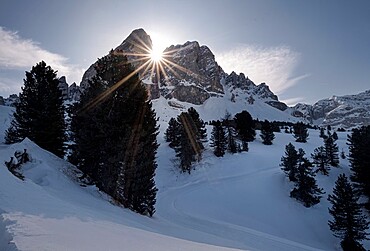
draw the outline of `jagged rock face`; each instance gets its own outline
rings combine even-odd
[[[70,85],[68,89],[68,94],[69,100],[73,101],[77,101],[80,100],[81,95],[81,91],[79,86],[76,85],[76,83],[74,83]]]
[[[149,60],[149,54],[152,48],[152,41],[149,35],[142,29],[136,29],[118,46],[113,50],[117,52],[121,52],[127,56],[129,62],[133,65],[136,70]],[[150,73],[146,72],[145,74],[145,66],[139,72],[141,78],[145,78]],[[148,56],[142,56],[146,54]]]
[[[165,74],[161,74],[160,83],[160,87],[167,98],[173,97],[181,101],[196,104],[201,104],[211,96],[215,95],[224,94],[223,87],[221,83],[221,79],[224,73],[220,66],[217,63],[213,54],[207,46],[199,46],[198,42],[187,42],[183,45],[171,46],[164,51],[167,60],[171,62],[165,68]]]
[[[302,118],[311,123],[313,122],[313,109],[312,105],[297,103],[291,110],[291,115],[295,117]]]
[[[65,76],[63,76],[59,78],[59,82],[58,87],[61,91],[62,92],[62,96],[63,100],[67,100],[69,98],[68,93],[68,84],[67,84]]]
[[[225,85],[232,88],[231,92],[232,92],[234,96],[238,95],[236,89],[241,90],[245,93],[249,95],[250,99],[256,99],[256,98],[264,100],[264,102],[271,106],[283,111],[287,109],[287,105],[279,101],[277,96],[273,93],[265,83],[261,83],[260,85],[255,85],[253,81],[252,81],[241,72],[239,75],[234,72],[233,71],[230,75],[226,76],[225,81]],[[247,102],[251,103],[250,101]]]
[[[233,72],[225,78],[225,84],[226,84],[235,88],[239,88],[243,90],[250,91],[254,90],[255,87],[256,89],[256,86],[253,81],[252,81],[242,73],[238,74],[240,75],[236,74],[233,70]]]
[[[1,95],[0,97],[0,105],[5,105],[5,101],[3,97]]]

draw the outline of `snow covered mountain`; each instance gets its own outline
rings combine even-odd
[[[142,68],[139,72],[143,82],[147,84],[148,92],[152,101],[164,98],[167,102],[168,109],[178,109],[182,107],[194,106],[198,110],[205,109],[210,102],[213,110],[218,110],[221,112],[218,116],[224,115],[226,110],[231,113],[236,113],[246,109],[255,117],[273,120],[297,121],[301,118],[295,118],[290,114],[281,112],[287,108],[287,105],[279,101],[277,96],[273,93],[265,83],[257,85],[242,73],[238,75],[233,71],[230,75],[226,74],[216,61],[213,53],[206,45],[200,45],[195,41],[189,41],[181,45],[172,45],[163,52],[166,60],[163,66],[163,71],[152,73]],[[149,35],[142,29],[137,29],[132,32],[114,51],[126,54],[129,60],[137,69],[146,62],[143,58],[142,54],[148,54],[148,50],[152,49],[152,42]],[[85,73],[82,79],[81,86],[82,92],[88,85],[88,80],[95,75],[94,62]],[[221,117],[213,117],[212,119],[218,119]]]
[[[289,112],[294,116],[304,118],[312,123],[325,126],[330,125],[338,128],[340,127],[348,129],[362,125],[370,125],[370,90],[354,95],[336,96],[318,101],[314,105],[300,104],[295,105],[294,107],[287,110]]]

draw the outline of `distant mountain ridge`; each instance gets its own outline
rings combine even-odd
[[[297,117],[300,117],[314,124],[325,126],[330,125],[336,127],[351,128],[363,125],[370,125],[370,90],[354,95],[334,96],[330,98],[320,100],[312,105],[302,104],[298,104],[288,110]]]

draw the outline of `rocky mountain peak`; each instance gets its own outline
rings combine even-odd
[[[207,46],[201,45],[196,41],[188,41],[183,44],[173,45],[169,46],[164,52],[165,58],[165,63],[160,71],[153,74],[144,71],[146,67],[139,71],[141,78],[146,85],[151,99],[156,99],[162,96],[169,100],[173,98],[179,101],[198,105],[202,104],[211,97],[219,97],[225,95],[225,88],[240,89],[249,96],[255,99],[260,99],[264,102],[272,106],[281,110],[286,109],[286,105],[278,101],[277,97],[269,88],[266,84],[257,85],[242,73],[238,75],[234,71],[228,76],[215,60],[215,56]],[[124,53],[132,63],[134,67],[138,69],[147,60],[141,60],[139,55],[148,54],[153,45],[150,36],[142,29],[136,29],[113,51],[118,51]],[[93,65],[85,72],[81,85],[82,89],[86,88],[89,81],[96,73]]]
[[[152,41],[149,35],[145,31],[144,29],[140,28],[131,32],[131,34],[118,46],[113,50],[116,52],[122,53],[127,56],[128,60],[136,68],[140,67],[148,58],[143,57],[142,55],[149,55],[150,51],[152,48]],[[88,87],[88,81],[92,79],[96,74],[95,68],[96,62],[90,66],[84,74],[82,78],[81,84],[80,84],[82,91],[86,90]],[[142,79],[148,77],[148,73],[146,75],[143,68],[139,73]]]
[[[160,87],[162,95],[168,98],[175,98],[180,101],[196,104],[201,104],[211,96],[223,94],[223,87],[221,83],[221,78],[224,73],[215,60],[215,56],[207,46],[200,46],[198,42],[194,41],[189,41],[182,45],[170,46],[164,52],[165,57],[169,62],[168,67],[164,67],[165,73],[160,79]]]

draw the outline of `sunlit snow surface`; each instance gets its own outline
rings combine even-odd
[[[43,150],[27,139],[21,143],[8,146],[0,143],[0,250],[14,250],[14,243],[19,250],[209,250],[231,250],[227,248],[250,250],[339,250],[339,240],[333,237],[327,225],[329,204],[326,199],[339,173],[348,173],[348,160],[341,160],[341,167],[330,171],[330,177],[318,175],[318,184],[327,191],[320,204],[308,209],[289,197],[289,192],[292,187],[280,169],[279,164],[286,144],[295,140],[291,134],[278,133],[272,146],[264,146],[259,138],[249,145],[250,152],[216,158],[210,150],[205,151],[204,156],[191,175],[181,174],[173,166],[174,151],[163,141],[163,133],[167,125],[164,112],[158,111],[161,132],[159,136],[158,165],[156,181],[159,190],[157,198],[156,213],[153,218],[141,216],[110,203],[109,197],[101,193],[94,187],[81,187],[73,177],[79,172],[68,163]],[[16,150],[22,150],[26,148],[32,156],[32,162],[24,165],[23,171],[26,178],[23,182],[10,174],[3,163],[9,160]],[[317,131],[310,131],[310,138],[307,144],[293,143],[298,147],[303,147],[308,155],[318,146],[323,145]],[[347,150],[345,133],[339,133],[339,149]],[[0,109],[0,120],[4,120],[9,109]],[[178,111],[166,111],[174,116]]]

